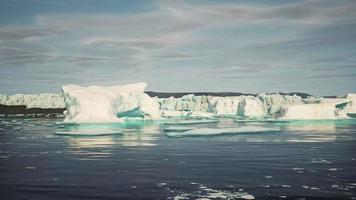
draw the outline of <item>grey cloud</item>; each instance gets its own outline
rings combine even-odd
[[[160,59],[164,60],[169,59],[191,59],[202,58],[202,56],[193,55],[184,53],[174,52],[172,53],[165,53],[155,56],[153,56],[153,59]]]
[[[167,47],[178,44],[178,43],[182,43],[186,40],[187,40],[183,35],[175,34],[171,34],[167,33],[169,34],[153,37],[136,38],[128,39],[104,38],[92,38],[88,40],[83,42],[82,44],[95,47],[114,48],[121,48],[119,47],[125,48],[129,47],[132,48],[153,49]]]
[[[75,64],[82,63],[88,63],[97,62],[95,63],[102,62],[113,61],[113,62],[122,60],[119,58],[108,57],[104,57],[86,56],[63,56],[59,59],[61,59],[66,62]]]
[[[336,4],[331,1],[303,1],[281,6],[260,6],[244,4],[244,5],[231,4],[227,3],[220,5],[213,5],[193,6],[187,3],[173,4],[176,6],[171,8],[169,3],[164,4],[163,10],[164,9],[168,10],[174,13],[180,13],[180,15],[190,16],[194,20],[204,25],[212,24],[216,25],[235,22],[238,23],[264,22],[268,21],[289,22],[314,23],[319,24],[325,24],[332,23],[336,21],[343,21],[352,20],[356,18],[355,12],[353,12],[356,8],[355,3],[351,1],[339,2]]]
[[[47,37],[51,37],[60,34],[64,32],[63,30],[61,31],[47,28],[43,27],[38,27],[35,26],[31,27],[4,27],[0,28],[0,41],[6,42],[11,41],[16,41],[18,42],[20,40],[24,41],[29,40],[29,41],[42,39]]]
[[[337,50],[335,49],[340,48],[347,53],[348,49],[345,49],[344,45],[356,44],[356,25],[353,21],[352,23],[346,23],[331,25],[324,26],[315,28],[300,35],[299,37],[290,39],[270,42],[252,44],[236,49],[238,51],[249,51],[257,53],[266,53],[273,52],[276,54],[290,56],[305,55],[305,49],[309,52],[325,52],[321,50],[328,48],[331,50]],[[321,62],[330,61],[329,58],[314,58],[310,61],[307,60],[307,57],[303,57],[303,64],[307,64],[311,62]],[[335,59],[342,59],[345,57],[354,55],[350,52],[345,54],[339,55],[333,53],[332,57],[338,57]]]
[[[316,75],[308,76],[305,78],[312,79],[316,79],[314,80],[323,79],[337,79],[352,78],[356,78],[356,74],[354,73],[350,73],[346,74],[328,74]]]
[[[43,63],[52,59],[56,57],[56,53],[52,52],[50,49],[41,47],[33,46],[25,48],[23,47],[8,48],[10,47],[1,47],[0,50],[0,63],[10,65],[17,65],[30,64]]]
[[[327,67],[319,67],[321,66],[313,67],[311,70],[311,71],[322,72],[330,71],[331,72],[341,71],[356,70],[356,64],[348,64],[344,65],[334,65]]]

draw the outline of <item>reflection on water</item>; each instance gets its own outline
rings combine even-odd
[[[241,133],[234,135],[217,138],[217,140],[225,140],[241,142],[286,142],[290,143],[301,142],[331,142],[341,138],[344,139],[353,139],[353,138],[339,135],[340,131],[344,130],[339,128],[355,124],[355,120],[336,120],[296,121],[292,121],[289,123],[267,123],[259,122],[241,123],[235,122],[231,119],[220,119],[219,123],[208,124],[182,125],[194,128],[234,128],[244,126],[253,126],[266,128],[279,127],[282,131],[275,133],[245,134]],[[131,121],[123,124],[114,123],[70,125],[57,127],[57,129],[73,132],[81,133],[90,130],[96,132],[118,131],[122,132],[122,135],[95,137],[68,137],[67,139],[70,146],[77,148],[106,148],[117,145],[127,147],[148,147],[157,145],[156,141],[159,137],[165,126],[157,122],[155,123],[151,121]],[[287,132],[289,134],[283,134]]]
[[[61,126],[56,129],[73,134],[72,136],[64,136],[66,140],[70,146],[70,152],[74,154],[86,155],[95,156],[100,152],[100,156],[106,156],[110,155],[110,151],[107,150],[116,146],[131,147],[141,147],[138,149],[144,150],[148,147],[156,145],[155,143],[159,136],[160,132],[160,127],[153,123],[143,122],[131,122],[124,124],[113,123],[101,124],[86,124]],[[110,132],[115,132],[119,131],[123,134],[119,135],[91,136],[86,135],[81,137],[80,133],[88,133],[88,130],[94,134]],[[105,151],[103,154],[103,149],[107,149]]]

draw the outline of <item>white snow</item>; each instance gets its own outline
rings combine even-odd
[[[126,112],[134,110],[142,112],[142,115],[148,118],[155,119],[160,118],[159,107],[158,103],[152,98],[145,94],[144,90],[147,84],[145,83],[137,83],[135,84],[121,85],[106,87],[98,86],[82,87],[75,85],[62,86],[62,90],[65,102],[66,111],[65,112],[65,122],[87,123],[98,122],[122,122],[123,120],[116,116],[119,113]]]
[[[228,134],[252,133],[272,132],[276,132],[281,130],[278,128],[267,128],[252,126],[243,126],[245,127],[231,128],[203,128],[195,129],[183,132],[170,132],[166,133],[167,136],[172,137],[197,136],[212,136]]]

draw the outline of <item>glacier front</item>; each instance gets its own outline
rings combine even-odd
[[[145,93],[146,83],[137,83],[131,84],[104,87],[102,86],[95,86],[83,87],[75,85],[67,85],[62,87],[62,94],[51,94],[29,95],[18,94],[14,95],[0,95],[0,104],[8,106],[17,105],[24,105],[28,108],[65,108],[64,114],[65,116],[64,122],[71,123],[112,122],[121,122],[127,118],[153,119],[152,120],[167,118],[213,119],[219,117],[226,117],[235,118],[240,120],[288,120],[344,119],[356,116],[356,94],[349,94],[343,97],[331,98],[327,98],[311,96],[304,98],[295,94],[294,95],[274,94],[266,94],[262,93],[255,96],[250,95],[232,96],[218,96],[189,94],[181,97],[175,97],[163,98],[155,96],[150,96]]]

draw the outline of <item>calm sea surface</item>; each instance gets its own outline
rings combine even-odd
[[[166,137],[163,130],[165,126],[158,123],[130,123],[125,125],[111,124],[71,126],[55,124],[61,119],[30,119],[8,118],[0,120],[0,199],[47,199],[182,199],[344,199],[356,199],[356,120],[295,122],[287,123],[240,123],[227,119],[221,119],[219,123],[200,125],[185,125],[191,127],[223,128],[248,126],[281,128],[279,132],[267,133],[239,134],[209,137],[192,137],[172,138]],[[57,136],[55,132],[67,131],[71,133],[92,132],[123,131],[122,135],[100,136]]]

